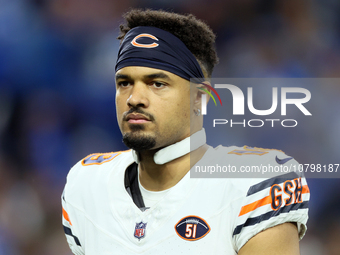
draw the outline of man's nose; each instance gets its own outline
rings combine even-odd
[[[127,104],[132,107],[141,107],[145,108],[149,106],[148,94],[149,90],[147,85],[141,82],[139,82],[134,84],[129,97],[127,100]]]

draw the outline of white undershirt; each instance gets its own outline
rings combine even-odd
[[[143,199],[145,207],[152,207],[159,201],[169,192],[171,188],[161,191],[150,191],[146,189],[141,185],[139,177],[139,170],[138,172],[138,182],[142,197],[143,197]]]

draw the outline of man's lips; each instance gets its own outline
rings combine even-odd
[[[135,114],[131,113],[133,114],[128,114],[126,118],[126,121],[133,124],[137,124],[146,123],[150,121],[147,117],[141,114]]]

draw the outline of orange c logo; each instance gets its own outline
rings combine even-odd
[[[131,41],[131,44],[137,47],[148,48],[153,48],[158,46],[160,44],[158,44],[154,42],[151,44],[141,44],[136,42],[137,39],[141,37],[148,37],[150,38],[158,41],[158,39],[154,36],[150,34],[141,34],[137,36]]]

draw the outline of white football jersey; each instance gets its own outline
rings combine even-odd
[[[249,239],[261,231],[286,222],[297,222],[300,239],[305,234],[308,215],[309,190],[305,178],[293,172],[270,178],[190,178],[190,172],[186,175],[148,210],[141,210],[130,195],[135,192],[127,188],[126,169],[135,164],[131,151],[118,152],[89,155],[74,166],[68,174],[67,181],[62,197],[63,213],[63,224],[67,240],[74,254],[98,255],[137,254],[150,255],[183,254],[187,255],[212,254],[236,254]],[[211,146],[196,166],[206,162],[239,166],[246,164],[270,163],[274,165],[284,164],[288,159],[286,155],[279,151],[247,148],[218,146],[215,150]],[[291,158],[290,164],[299,164]]]

